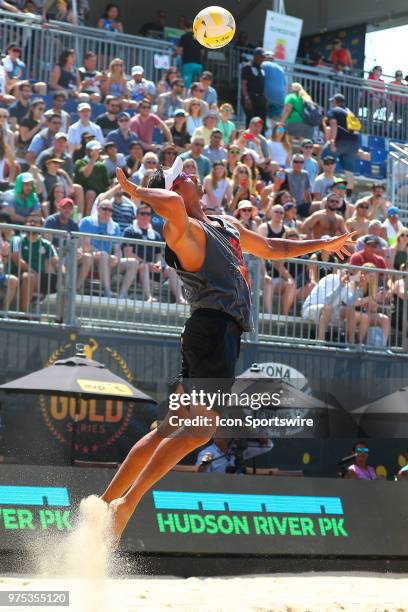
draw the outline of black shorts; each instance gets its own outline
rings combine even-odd
[[[182,383],[186,392],[190,386],[188,380],[193,383],[192,379],[197,382],[207,378],[205,385],[207,389],[218,389],[220,383],[224,387],[230,387],[233,383],[235,376],[235,368],[239,355],[242,330],[238,323],[230,316],[222,312],[208,309],[199,309],[188,319],[181,335],[181,350],[182,360],[181,371],[172,384]]]

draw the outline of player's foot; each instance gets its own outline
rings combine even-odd
[[[114,500],[109,504],[110,526],[110,546],[112,551],[116,550],[123,532],[132,513],[127,504],[125,498],[121,497]]]

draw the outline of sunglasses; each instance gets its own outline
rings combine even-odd
[[[236,155],[240,154],[241,150],[240,152],[240,149],[230,149],[229,152],[233,154],[238,154]]]
[[[16,53],[21,53],[21,50],[17,48],[12,48],[14,49],[10,49],[11,52]]]
[[[293,160],[293,163],[296,164],[304,164],[304,161],[302,160]]]
[[[360,205],[357,207],[361,209],[368,210],[369,208],[369,206],[365,205]]]
[[[358,448],[356,449],[356,453],[367,453],[369,452],[369,448],[365,447],[366,448]]]
[[[195,103],[191,103],[191,106],[201,106],[200,103],[199,103],[193,102]]]
[[[9,115],[7,114],[0,114],[0,118],[3,118],[8,119],[9,117]]]
[[[117,122],[127,122],[130,120],[126,118],[122,118],[117,120],[119,121]]]
[[[326,165],[333,165],[337,162],[333,161],[324,161],[323,164]]]
[[[238,174],[246,174],[244,175],[249,176],[249,173],[245,170],[238,170]]]
[[[139,212],[137,213],[139,217],[140,216],[151,216],[151,213],[147,211],[145,212]]]
[[[240,212],[246,212],[250,213],[252,212],[252,208],[242,208],[241,207]]]
[[[101,206],[100,205],[99,210],[106,212],[110,211],[108,212],[112,213],[113,211],[113,209],[111,207]]]
[[[403,238],[408,238],[408,234],[400,234],[400,238],[405,237]]]
[[[313,145],[303,145],[303,147],[301,148],[306,149],[312,149],[313,147]]]

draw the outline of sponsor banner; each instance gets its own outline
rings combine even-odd
[[[408,545],[402,536],[406,524],[405,507],[406,487],[404,483],[374,481],[364,482],[323,479],[280,478],[191,473],[171,473],[154,486],[144,498],[128,525],[120,548],[126,552],[176,554],[243,555],[366,556],[408,556]],[[101,494],[113,475],[113,470],[50,467],[4,466],[0,472],[0,550],[30,550],[30,545],[50,533],[69,533],[74,527],[76,513],[80,499],[91,494]]]
[[[303,24],[303,20],[273,11],[267,10],[266,12],[263,45],[265,50],[273,52],[276,60],[279,60],[295,64],[299,42]]]

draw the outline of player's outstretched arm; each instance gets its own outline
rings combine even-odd
[[[282,239],[278,239],[266,238],[255,232],[250,231],[236,223],[234,224],[240,232],[241,246],[243,250],[264,259],[272,259],[274,260],[292,258],[322,250],[329,252],[333,252],[342,260],[351,254],[347,248],[347,244],[350,243],[356,232],[346,233],[341,236],[336,237],[325,240],[311,240],[293,241]]]
[[[130,195],[132,200],[141,200],[151,206],[156,213],[166,219],[172,228],[176,228],[180,232],[186,231],[188,224],[188,218],[184,203],[180,195],[172,191],[156,188],[143,188],[136,185],[128,179],[122,169],[116,168],[116,175],[123,191]]]

